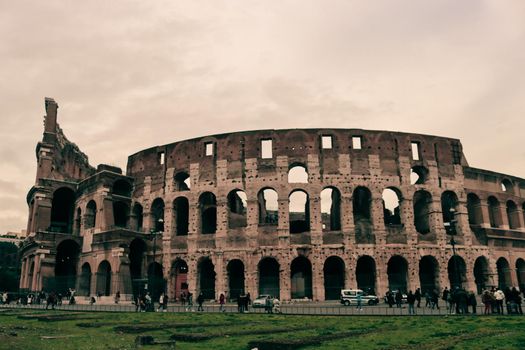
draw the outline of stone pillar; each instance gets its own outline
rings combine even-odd
[[[286,198],[278,198],[278,228],[277,226],[279,242],[279,247],[285,248],[289,247],[290,242],[289,221],[289,204],[287,196]]]
[[[32,290],[38,290],[39,286],[40,268],[41,268],[40,264],[41,258],[40,254],[37,253],[34,257],[34,266],[33,277],[31,285]]]
[[[483,222],[481,223],[481,227],[488,228],[490,227],[489,210],[488,205],[486,201],[482,202],[480,202],[480,207],[482,215]]]
[[[400,204],[400,211],[401,221],[405,228],[407,239],[407,244],[410,246],[414,246],[418,244],[418,234],[415,227],[414,222],[413,199],[413,193],[411,198],[404,198]]]
[[[377,261],[376,262],[376,292],[378,296],[384,296],[389,289],[388,281],[387,268],[387,263],[381,260]]]
[[[345,289],[353,289],[357,288],[356,275],[356,260],[352,258],[350,261],[345,261],[345,265],[347,262],[348,264],[345,269]]]
[[[524,212],[522,208],[518,206],[516,210],[516,214],[518,219],[518,229],[523,230],[521,231],[525,230],[525,223]]]
[[[313,259],[312,264],[312,299],[315,301],[324,301],[325,299],[324,279],[324,275],[323,262]]]
[[[286,260],[285,262],[284,258],[280,266],[280,272],[279,276],[280,282],[280,299],[281,301],[286,300],[286,301],[291,299],[291,279],[290,262]]]
[[[375,244],[379,246],[384,246],[386,243],[386,231],[384,223],[384,215],[383,204],[382,193],[377,193],[375,190],[372,194],[371,213],[373,226],[373,230],[375,237]]]
[[[342,231],[344,235],[344,242],[347,247],[354,247],[356,243],[355,230],[353,219],[353,208],[352,197],[351,192],[341,190],[341,225]]]
[[[21,276],[19,286],[19,288],[23,289],[26,288],[25,286],[27,275],[27,258],[25,258],[22,260],[21,269]]]
[[[245,268],[245,292],[250,293],[252,300],[258,296],[258,270],[257,272],[258,261],[251,259],[246,259]]]
[[[314,245],[321,245],[323,241],[322,233],[323,231],[322,227],[321,210],[320,195],[320,191],[317,191],[314,187],[309,194],[309,211],[310,220],[311,244]]]
[[[222,253],[218,253],[215,257],[214,261],[214,269],[216,274],[215,277],[215,297],[217,301],[221,293],[225,293],[225,296],[228,291],[227,278],[226,267],[224,261],[224,257]],[[228,295],[229,297],[229,292]]]

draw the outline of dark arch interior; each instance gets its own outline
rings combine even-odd
[[[376,285],[376,266],[375,261],[372,257],[368,256],[362,256],[357,260],[356,271],[356,277],[357,287],[362,290],[366,292],[371,294],[375,293]]]
[[[389,260],[387,270],[388,277],[389,283],[389,288],[392,292],[398,290],[404,293],[408,292],[407,291],[408,263],[403,257],[399,256],[394,256]]]
[[[189,203],[187,197],[179,197],[175,199],[173,208],[174,222],[175,226],[174,230],[176,235],[180,236],[187,235],[189,231]]]
[[[465,262],[461,256],[455,255],[450,258],[448,264],[448,275],[451,289],[455,289],[457,287],[463,288],[466,281],[466,266]]]
[[[68,188],[60,188],[54,192],[52,201],[51,218],[51,222],[49,230],[53,232],[70,233],[72,232],[73,219],[74,209],[75,195],[74,191]]]
[[[148,290],[151,294],[151,295],[154,300],[158,300],[161,293],[165,292],[165,281],[163,275],[163,269],[161,264],[157,262],[151,262],[148,267]]]
[[[259,263],[258,269],[259,271],[259,295],[270,295],[274,296],[279,297],[280,293],[279,264],[275,259],[271,258],[263,258]]]
[[[124,180],[116,180],[113,186],[113,194],[122,196],[127,197],[131,197],[132,187],[132,185],[128,182]]]
[[[430,296],[435,290],[439,291],[439,273],[437,260],[431,256],[425,256],[420,259],[419,265],[419,275],[421,292],[424,294],[428,292]]]
[[[477,293],[480,294],[486,289],[488,288],[489,276],[488,263],[486,257],[478,257],[475,262],[474,267],[474,275],[475,281],[477,288]]]
[[[127,228],[128,224],[129,213],[129,209],[128,205],[123,202],[119,201],[113,203],[113,207],[114,223],[116,227],[118,227]]]
[[[56,290],[56,292],[65,294],[69,288],[75,288],[76,280],[76,268],[80,252],[80,248],[77,243],[71,240],[65,240],[58,245],[55,261],[55,274],[54,281],[52,278],[46,283],[48,288]]]
[[[111,285],[112,283],[112,274],[111,267],[108,261],[104,259],[100,264],[97,271],[97,294],[99,293],[105,296],[110,296],[112,291]]]
[[[210,259],[203,259],[199,264],[198,269],[199,273],[200,291],[203,295],[205,299],[215,299],[215,278],[216,274],[214,270],[214,265]]]
[[[296,257],[292,262],[291,267],[291,295],[292,299],[312,298],[312,269],[310,261],[305,257]]]
[[[325,299],[328,300],[338,300],[340,297],[340,291],[344,289],[345,275],[345,265],[342,259],[338,257],[333,256],[328,258],[325,262],[323,271],[324,275]]]
[[[245,280],[244,273],[244,265],[242,261],[236,259],[229,262],[227,266],[228,280],[229,287],[229,291],[228,295],[230,299],[234,299],[237,300],[240,295],[244,294],[245,290],[244,289]]]

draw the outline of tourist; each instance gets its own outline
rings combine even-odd
[[[281,313],[280,304],[280,300],[276,298],[275,297],[272,301],[273,306],[272,309],[272,313]]]
[[[431,300],[432,300],[431,294],[427,291],[426,291],[424,295],[425,299],[425,307],[430,308],[432,304]]]
[[[496,307],[497,313],[501,315],[504,314],[503,307],[503,302],[505,298],[505,295],[501,289],[497,289],[494,293],[495,303],[496,301]]]
[[[204,296],[202,292],[201,291],[197,298],[198,307],[197,311],[204,311],[203,306],[204,300]]]
[[[144,305],[145,311],[153,311],[154,309],[154,307],[150,293],[151,292],[147,292],[145,296],[144,297]]]
[[[121,294],[120,296],[120,291],[117,291],[115,295],[115,304],[118,304],[120,300]]]
[[[401,308],[402,306],[402,294],[400,290],[398,290],[395,295],[395,300],[397,308]]]
[[[420,308],[421,301],[421,297],[422,297],[420,288],[417,288],[414,295],[415,297],[415,299],[417,303],[417,308]]]
[[[186,295],[185,291],[182,291],[180,296],[181,306],[183,306],[184,308],[186,301]]]
[[[96,303],[96,298],[93,296],[91,296],[90,299],[90,305],[92,305]]]
[[[439,291],[436,289],[432,292],[431,297],[431,309],[433,309],[435,308],[439,310],[440,309],[439,304]]]
[[[408,310],[409,315],[415,315],[415,310],[414,305],[416,301],[416,297],[415,294],[413,294],[411,290],[410,290],[407,296]]]
[[[472,314],[476,314],[477,312],[477,301],[475,293],[472,291],[470,291],[468,295],[468,305],[472,307]],[[467,309],[468,311],[468,306]]]
[[[484,311],[484,315],[487,315],[491,313],[492,303],[492,299],[491,294],[489,290],[485,290],[482,295],[482,302],[484,305],[485,306]]]
[[[357,304],[356,309],[358,309],[360,311],[364,310],[362,308],[362,293],[359,293],[358,291],[356,299],[357,300]]]
[[[54,292],[52,292],[47,296],[46,305],[46,311],[50,305],[53,310],[55,309],[56,301],[56,297]]]
[[[187,304],[186,311],[194,312],[193,311],[193,295],[192,293],[188,291],[187,296]]]
[[[244,310],[245,312],[249,312],[249,305],[251,305],[251,296],[249,292],[245,295],[244,302]]]
[[[391,291],[387,291],[386,297],[387,301],[388,304],[390,308],[392,308],[395,302],[393,294]]]
[[[448,305],[450,290],[449,292],[448,287],[445,287],[445,288],[442,295],[442,300],[446,301],[445,302],[445,305],[448,310],[449,308],[449,303]]]
[[[265,303],[265,311],[268,313],[273,313],[273,307],[272,298],[269,296],[267,296]]]
[[[238,297],[237,301],[238,307],[238,311],[239,313],[243,313],[245,309],[245,301],[246,297],[245,296],[240,294]]]
[[[167,295],[165,292],[164,294],[162,307],[162,311],[165,312],[167,312],[168,304],[168,300],[169,300]]]
[[[225,295],[222,293],[221,292],[219,299],[220,308],[219,306],[219,312],[223,312],[227,311],[225,309]]]

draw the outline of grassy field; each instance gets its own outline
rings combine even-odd
[[[26,310],[0,310],[0,349],[59,349],[135,349],[135,338],[139,335],[152,335],[155,341],[165,343],[145,346],[146,349],[250,349],[256,346],[260,349],[415,349],[525,349],[525,317],[425,317],[323,316],[303,316],[252,314],[146,313],[57,312]],[[177,345],[169,344],[174,339]]]

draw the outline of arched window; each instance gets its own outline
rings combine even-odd
[[[245,192],[240,190],[232,190],[228,195],[228,218],[229,228],[233,228],[246,227],[247,223],[247,197]]]
[[[49,230],[53,232],[68,233],[72,232],[73,219],[74,211],[75,195],[74,191],[69,188],[63,187],[56,190],[53,194],[51,213],[51,222]]]
[[[512,182],[508,179],[503,179],[501,182],[501,189],[503,192],[512,193],[513,193],[513,186]]]
[[[482,212],[481,208],[481,204],[480,200],[478,196],[470,192],[467,196],[467,207],[469,223],[471,225],[481,225],[483,222]]]
[[[132,218],[132,229],[141,232],[143,229],[143,208],[139,203],[135,203],[133,207]]]
[[[430,225],[429,220],[430,210],[430,206],[432,198],[429,192],[422,190],[415,192],[413,201],[414,219],[414,224],[417,232],[422,234],[426,234],[430,232]]]
[[[295,164],[290,167],[288,174],[288,183],[308,183],[308,174],[305,166],[301,164]]]
[[[301,190],[296,190],[290,193],[289,200],[289,221],[290,233],[297,233],[308,232],[310,229],[309,204],[309,198],[307,193]]]
[[[185,172],[180,172],[176,174],[174,178],[175,182],[175,190],[178,191],[189,191],[191,188],[191,180],[189,175]]]
[[[112,190],[113,194],[126,197],[131,197],[132,187],[132,186],[129,182],[125,180],[119,179],[113,184],[113,188]]]
[[[113,203],[113,207],[114,223],[116,227],[128,228],[129,211],[129,208],[127,204],[123,202],[119,201]]]
[[[187,197],[179,197],[174,200],[173,205],[173,218],[174,228],[173,232],[178,236],[187,235],[189,231],[189,203]]]
[[[412,185],[417,184],[423,184],[427,181],[428,175],[428,169],[423,166],[415,166],[411,168],[410,179],[410,181]]]
[[[199,202],[201,225],[201,234],[215,234],[217,227],[217,215],[216,198],[214,194],[210,192],[203,192],[199,198]]]
[[[384,221],[385,225],[400,225],[401,223],[400,207],[401,197],[398,190],[393,188],[386,188],[382,193],[382,197],[384,217]]]
[[[156,232],[163,232],[164,230],[164,207],[165,209],[164,201],[160,198],[156,198],[153,202],[151,208],[151,223],[150,227]]]
[[[257,196],[258,201],[259,217],[259,224],[262,225],[266,224],[271,225],[278,225],[278,194],[274,189],[270,188],[265,188],[260,190]]]
[[[341,203],[341,199],[340,193],[338,189],[334,187],[328,187],[321,191],[321,205],[322,227],[323,231],[337,231],[341,229],[340,210]]]
[[[491,196],[488,199],[488,206],[489,216],[490,226],[496,228],[501,226],[502,222],[501,218],[500,203],[495,197]]]
[[[454,234],[457,233],[457,226],[454,220],[457,212],[458,212],[458,200],[457,196],[454,192],[450,191],[446,191],[442,193],[441,198],[442,216],[445,227],[449,229],[448,233]]]
[[[519,215],[517,206],[513,201],[509,200],[506,204],[506,212],[510,229],[518,229],[520,226],[519,219]]]
[[[92,201],[89,201],[86,207],[86,209],[84,225],[86,229],[94,228],[96,224],[96,220],[97,206],[95,200],[90,200]]]

